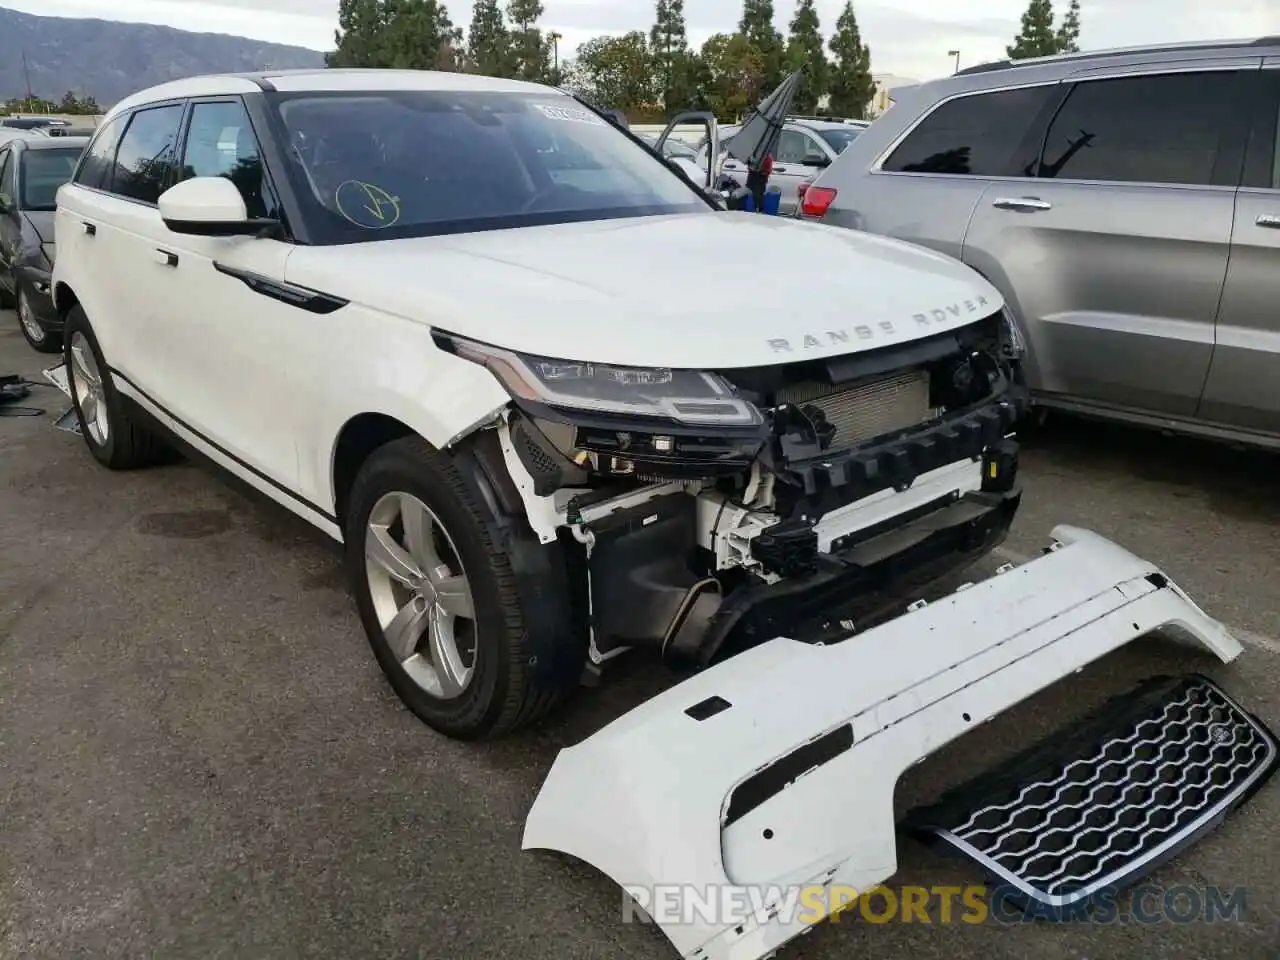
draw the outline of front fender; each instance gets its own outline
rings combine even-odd
[[[300,439],[301,482],[314,502],[336,505],[332,459],[343,427],[360,414],[378,414],[397,420],[437,448],[446,448],[498,415],[510,400],[508,393],[487,369],[441,350],[432,340],[431,327],[352,304],[318,320],[317,339],[322,342],[300,344],[297,362],[309,370],[306,382],[320,384],[318,388],[307,387],[314,401],[313,415],[307,418],[317,427],[311,436]]]

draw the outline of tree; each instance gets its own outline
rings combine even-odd
[[[851,0],[845,5],[836,23],[835,31],[828,44],[833,57],[829,83],[830,99],[828,109],[832,115],[858,119],[864,118],[868,106],[875,94],[876,86],[871,74],[870,48],[862,42]]]
[[[68,115],[98,115],[104,112],[92,96],[79,97],[72,91],[67,91],[61,100],[56,106],[55,112]]]
[[[497,0],[475,0],[471,23],[467,35],[466,64],[468,71],[489,76],[506,77],[512,74],[512,61],[511,38]]]
[[[682,109],[687,109],[696,97],[691,53],[688,49],[686,27],[683,12],[685,0],[657,0],[655,22],[650,33],[649,47],[659,87],[659,99],[668,117]]]
[[[760,51],[741,33],[715,35],[708,39],[701,49],[700,59],[704,67],[704,89],[708,107],[722,120],[733,122],[758,103],[764,92],[764,59]]]
[[[1079,52],[1080,18],[1080,7],[1079,0],[1070,0],[1067,12],[1056,34],[1056,48],[1058,53],[1074,53]]]
[[[775,88],[782,80],[784,63],[784,49],[782,36],[774,26],[774,6],[772,0],[744,0],[742,16],[739,25],[739,32],[759,53],[763,72],[762,87],[767,92]]]
[[[793,102],[796,111],[803,114],[813,114],[817,108],[819,100],[828,93],[829,67],[826,59],[818,15],[815,6],[815,0],[798,0],[795,15],[790,23],[786,63],[788,71],[799,69],[803,70],[800,85],[795,94]]]
[[[550,45],[536,24],[545,11],[540,0],[510,0],[506,13],[512,25],[511,40],[513,75],[520,79],[536,82],[546,79],[550,72]]]
[[[653,67],[653,61],[645,34],[638,30],[619,37],[606,36],[593,38],[580,46],[574,61],[566,70],[566,85],[598,107],[620,109],[630,116],[650,107],[656,97],[658,84]]]
[[[1059,52],[1058,44],[1059,39],[1054,30],[1054,17],[1051,0],[1030,0],[1029,6],[1022,16],[1019,34],[1015,38],[1013,45],[1006,48],[1009,59],[1022,59],[1053,55]]]
[[[336,50],[325,56],[330,67],[376,67],[402,69],[457,70],[460,59],[461,31],[453,26],[444,5],[434,0],[339,0],[339,30],[335,33]]]
[[[381,0],[339,0],[338,15],[338,28],[335,32],[335,50],[326,55],[326,64],[331,67],[365,67],[380,66],[380,47],[386,27],[385,10]]]

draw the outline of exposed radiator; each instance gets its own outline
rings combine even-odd
[[[777,403],[817,406],[836,430],[831,449],[841,449],[886,433],[909,428],[938,415],[940,411],[929,407],[929,377],[927,371],[918,370],[899,373],[849,386],[835,386],[810,382],[789,385],[778,392]]]

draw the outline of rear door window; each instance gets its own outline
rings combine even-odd
[[[125,124],[125,117],[116,117],[101,126],[86,149],[72,181],[78,185],[96,189],[104,189],[109,186],[120,136]]]
[[[1250,98],[1253,107],[1252,128],[1250,133],[1242,185],[1246,187],[1268,189],[1280,189],[1280,69],[1263,70],[1253,85],[1254,96]]]
[[[811,146],[809,138],[803,133],[793,130],[784,130],[780,135],[776,153],[776,162],[786,164],[802,164],[808,152],[812,151],[816,152],[820,150],[815,143]]]
[[[979,176],[1032,176],[1039,138],[1027,136],[1050,102],[1060,91],[1056,84],[961,96],[941,104],[920,123],[893,152],[880,168],[884,171]],[[1027,143],[1032,143],[1031,152],[1027,153]]]
[[[1077,83],[1048,130],[1039,176],[1090,181],[1199,185],[1215,184],[1215,168],[1241,92],[1238,71],[1198,72],[1093,80]],[[1234,185],[1240,169],[1238,160],[1229,181]]]
[[[184,108],[180,103],[141,110],[134,113],[122,138],[116,155],[111,183],[108,189],[115,194],[144,203],[155,204],[170,182],[175,160],[175,151],[180,121]]]

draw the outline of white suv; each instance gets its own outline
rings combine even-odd
[[[894,576],[945,571],[990,548],[1004,534],[1019,500],[1005,439],[1022,407],[1014,341],[994,288],[958,262],[898,242],[796,221],[725,212],[640,142],[564,92],[535,85],[457,74],[335,70],[188,79],[135,94],[111,110],[58,199],[56,305],[66,320],[66,361],[85,443],[111,469],[150,463],[161,437],[174,437],[347,545],[351,586],[374,651],[399,695],[428,724],[461,738],[500,734],[532,719],[611,656],[635,646],[704,664],[786,629],[824,631],[859,615],[838,609],[884,585],[864,546],[871,534],[912,523],[932,546],[893,566]],[[822,294],[796,311],[793,278],[802,273],[822,276]],[[733,274],[751,279],[717,290],[705,278]],[[982,475],[983,456],[1006,465],[998,480]]]
[[[100,462],[117,469],[148,463],[162,435],[180,440],[344,543],[351,586],[373,651],[402,701],[432,727],[459,738],[495,737],[537,717],[614,656],[637,647],[702,669],[559,755],[528,815],[522,845],[576,855],[634,893],[676,890],[816,895],[876,887],[895,871],[895,786],[902,773],[936,749],[1146,632],[1173,624],[1225,662],[1242,648],[1155,567],[1090,532],[1059,526],[1045,556],[928,603],[910,600],[919,586],[989,551],[1004,535],[1020,502],[1010,430],[1024,406],[1019,343],[995,289],[958,261],[893,240],[796,220],[725,211],[642,142],[564,92],[460,74],[327,71],[184,80],[137,95],[114,107],[58,201],[55,285],[71,391],[85,442]],[[1198,838],[1274,770],[1280,753],[1273,737],[1205,679],[1132,695],[1123,711],[1038,748],[1033,764],[972,781],[911,827],[972,858],[1041,905],[1071,904]],[[747,914],[706,910],[687,899],[652,915],[681,956],[761,960],[826,914],[763,900]],[[999,846],[1030,813],[1057,824],[1037,857]],[[1109,745],[1131,741],[1139,729],[1164,766],[1113,763]],[[1117,796],[1139,815],[1156,804],[1166,815],[1128,828],[1125,850],[1112,850]],[[1042,793],[1073,778],[1108,790],[1051,806]],[[796,301],[794,278],[818,275],[822,296]],[[1056,841],[1088,835],[1083,851]]]

